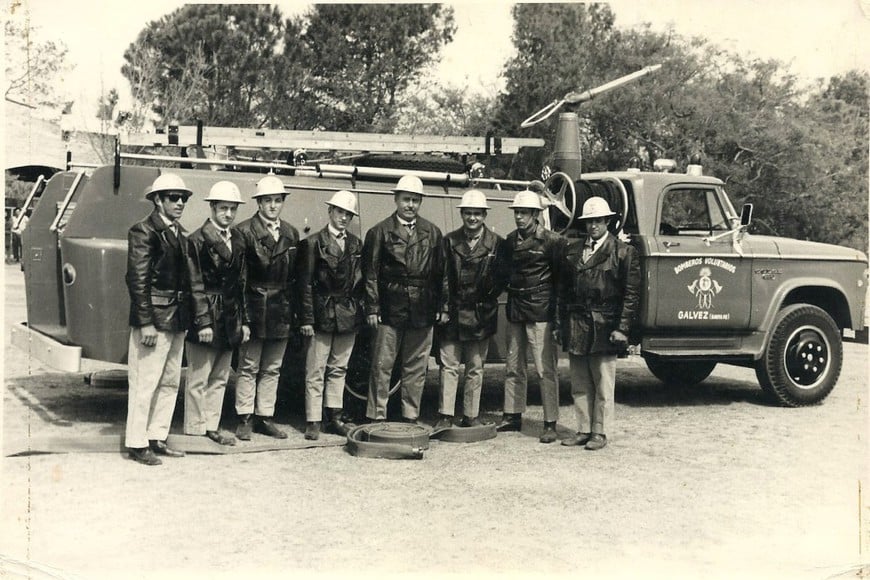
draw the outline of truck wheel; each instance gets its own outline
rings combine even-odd
[[[715,361],[702,361],[682,360],[673,358],[655,357],[647,357],[645,361],[650,371],[660,380],[666,384],[691,386],[701,382],[709,376],[717,364]]]
[[[767,348],[756,365],[756,376],[764,391],[770,395],[781,405],[791,407],[811,405],[821,402],[832,390],[839,376],[842,365],[842,342],[838,327],[831,317],[823,310],[815,306],[804,304],[795,304],[782,309],[775,320]]]

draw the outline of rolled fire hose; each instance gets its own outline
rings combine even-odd
[[[443,441],[452,442],[471,442],[480,441],[496,437],[496,428],[494,424],[471,427],[453,427],[433,431],[427,427],[411,423],[385,422],[362,425],[354,428],[347,434],[347,446],[350,453],[358,457],[394,459],[422,459],[424,450],[429,448],[429,438],[438,438]]]

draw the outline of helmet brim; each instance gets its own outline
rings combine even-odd
[[[167,188],[151,189],[150,191],[146,191],[145,196],[147,200],[153,200],[154,196],[159,193],[166,192],[180,192],[185,195],[185,199],[189,198],[193,195],[193,191],[188,188],[169,187]]]
[[[580,220],[587,220],[605,218],[613,217],[617,215],[615,212],[610,212],[606,213],[597,213],[579,216],[575,219]]]
[[[330,207],[335,207],[341,209],[350,213],[355,216],[359,215],[357,212],[352,209],[333,203],[329,201],[326,201],[325,204]]]

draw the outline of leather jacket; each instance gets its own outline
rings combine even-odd
[[[555,317],[557,272],[559,256],[564,243],[564,238],[538,224],[532,234],[520,241],[517,229],[507,235],[506,241],[510,275],[508,285],[507,317],[510,322],[539,322],[552,321]]]
[[[617,354],[624,349],[609,342],[611,331],[618,330],[629,336],[639,308],[641,276],[639,262],[635,248],[617,239],[611,233],[586,263],[581,259],[586,238],[570,243],[564,251],[561,261],[561,278],[559,288],[559,326],[564,350],[575,355],[598,354]]]
[[[418,216],[414,233],[411,237],[394,213],[368,230],[363,248],[362,269],[365,288],[365,306],[367,315],[380,314],[382,323],[399,328],[424,328],[433,325],[440,303],[442,278],[441,247],[442,232],[432,223]]]
[[[178,225],[179,236],[174,235],[156,208],[147,218],[133,225],[128,232],[128,247],[126,281],[130,297],[129,325],[133,327],[152,325],[158,330],[176,332],[188,330],[191,318],[190,305],[191,281],[187,239]]]
[[[298,306],[297,267],[299,236],[298,231],[284,220],[280,221],[278,241],[273,238],[262,218],[257,214],[234,227],[242,236],[245,249],[246,273],[245,309],[249,318],[252,339],[282,339],[290,337],[292,328],[297,326],[295,318]]]
[[[361,327],[363,320],[361,270],[360,266],[362,243],[358,237],[347,231],[344,251],[330,233],[327,226],[302,242],[302,256],[300,269],[301,306],[300,325],[312,325],[318,331],[338,333],[356,332]]]
[[[201,288],[191,293],[196,312],[201,313],[194,319],[187,337],[188,341],[198,343],[198,331],[211,326],[214,333],[212,342],[206,345],[216,349],[226,350],[234,348],[241,343],[243,324],[248,324],[244,306],[244,287],[245,275],[244,244],[241,232],[231,230],[231,248],[226,244],[211,220],[206,220],[203,226],[189,236],[189,240],[193,279],[201,281]]]
[[[444,236],[442,244],[444,255],[444,275],[443,308],[449,315],[449,322],[441,328],[441,336],[453,340],[465,341],[480,340],[496,334],[498,318],[498,299],[506,286],[508,273],[505,240],[484,226],[481,236],[474,248],[469,250],[464,229],[460,228]]]

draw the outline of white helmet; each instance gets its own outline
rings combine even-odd
[[[273,174],[269,174],[258,181],[256,191],[252,196],[252,198],[268,195],[287,195],[284,184],[278,177]]]
[[[577,218],[581,220],[611,217],[617,215],[609,209],[610,208],[606,200],[598,196],[594,197],[591,197],[584,202],[582,209],[582,215]]]
[[[330,200],[325,202],[327,205],[337,207],[347,211],[358,217],[357,206],[357,198],[351,191],[341,190],[334,193]]]
[[[512,209],[528,209],[543,210],[540,197],[537,193],[529,190],[524,190],[517,193],[512,204],[508,207]]]
[[[487,203],[486,195],[481,191],[472,189],[464,193],[459,204],[457,206],[458,209],[469,208],[490,209]]]
[[[396,186],[392,191],[395,193],[404,192],[415,194],[423,196],[424,194],[422,181],[419,177],[412,175],[408,175],[401,177]]]
[[[211,188],[208,195],[204,200],[209,202],[220,201],[229,202],[238,204],[245,203],[241,198],[241,194],[237,185],[230,181],[217,181]]]
[[[145,193],[147,199],[152,199],[156,193],[166,191],[176,191],[181,193],[188,197],[194,193],[184,183],[181,177],[172,173],[163,173],[156,178],[149,188],[146,188]]]

